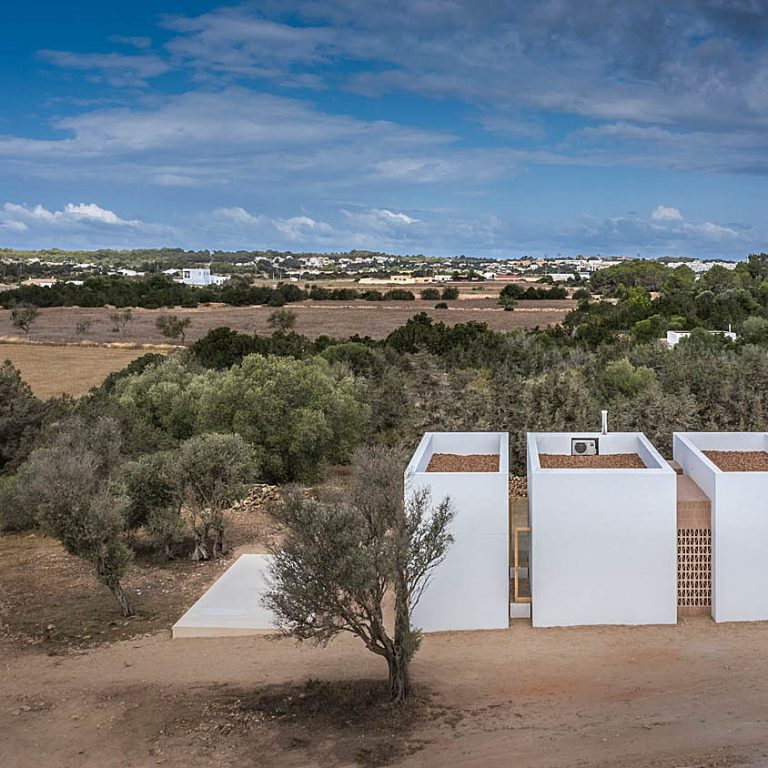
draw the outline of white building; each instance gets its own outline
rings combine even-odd
[[[741,432],[728,433],[705,432],[701,433],[675,433],[673,437],[673,455],[685,474],[690,476],[711,500],[711,614],[715,622],[768,620],[768,557],[765,552],[768,541],[768,471],[725,471],[713,460],[719,452],[735,453],[742,461],[753,455],[768,451],[768,434]],[[707,531],[701,526],[699,547],[706,550],[709,545]]]
[[[186,268],[182,270],[182,276],[181,281],[183,284],[197,286],[220,285],[226,282],[229,278],[228,276],[211,274],[210,268]]]
[[[674,348],[679,343],[681,339],[690,337],[693,331],[668,330],[666,336],[666,344],[669,349]],[[738,335],[729,329],[728,331],[707,331],[711,334],[721,335],[732,341],[736,341]]]
[[[509,498],[507,433],[426,433],[405,470],[406,501],[419,489],[428,488],[434,505],[449,497],[455,513],[450,528],[454,540],[442,562],[435,569],[412,616],[413,625],[427,632],[508,628],[510,617],[530,616],[534,626],[675,624],[679,616],[711,615],[716,622],[768,620],[768,433],[674,433],[674,461],[667,462],[642,433],[529,433],[527,437],[528,502]],[[270,558],[263,556],[242,556],[174,627],[174,636],[214,636],[274,631],[274,617],[260,605]],[[517,533],[530,533],[530,556],[517,560]],[[531,582],[530,597],[517,595],[517,576]],[[526,513],[523,524],[515,511],[521,502]],[[469,458],[486,460],[473,466]]]
[[[528,433],[528,490],[532,548],[530,559],[533,626],[553,626],[619,624],[672,624],[677,622],[676,473],[642,433]],[[542,455],[570,457],[579,441],[591,443],[600,456],[634,454],[644,466],[640,468],[542,468]]]
[[[507,628],[509,624],[509,549],[510,545],[509,526],[508,433],[426,433],[406,469],[406,496],[421,488],[429,488],[433,504],[438,504],[448,496],[456,513],[450,527],[454,540],[443,562],[437,566],[413,614],[413,624],[427,632],[458,630]],[[497,472],[447,472],[427,471],[434,454],[461,456],[477,454],[498,456]]]
[[[698,277],[708,271],[714,266],[719,266],[729,270],[736,269],[737,262],[725,261],[702,261],[697,259],[691,261],[669,262],[665,265],[670,269],[674,269],[683,266],[689,267]]]

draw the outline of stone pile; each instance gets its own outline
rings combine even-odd
[[[509,476],[509,492],[510,498],[527,498],[527,478],[524,476]]]

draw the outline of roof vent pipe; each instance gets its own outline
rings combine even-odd
[[[602,427],[601,429],[602,435],[607,435],[608,431],[608,422],[607,424],[608,410],[601,410],[601,421]]]

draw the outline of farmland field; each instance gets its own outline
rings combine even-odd
[[[29,384],[36,395],[44,399],[65,394],[76,396],[86,393],[91,387],[101,384],[108,374],[123,368],[134,359],[150,350],[95,347],[61,346],[30,344],[0,344],[0,362],[9,359],[21,372],[23,379]]]
[[[382,338],[418,312],[424,312],[451,325],[471,321],[486,322],[492,329],[500,331],[520,328],[543,327],[561,322],[576,303],[570,300],[538,301],[521,301],[513,312],[504,311],[496,305],[495,299],[473,297],[449,303],[449,310],[436,310],[432,301],[369,302],[365,301],[333,302],[304,301],[288,305],[297,314],[296,331],[312,338],[323,334],[340,338],[356,334]],[[75,329],[78,322],[90,320],[93,324],[85,338],[99,343],[121,341],[140,343],[161,343],[167,342],[154,325],[159,314],[168,313],[193,319],[185,341],[194,341],[212,328],[226,326],[245,332],[265,334],[271,332],[266,322],[275,308],[265,306],[243,307],[213,305],[194,309],[152,310],[133,309],[134,318],[127,327],[124,335],[113,332],[109,315],[113,310],[106,308],[91,309],[70,307],[43,309],[32,327],[30,338],[39,341],[65,343],[81,341]],[[0,311],[0,336],[18,336],[20,332],[12,327],[9,311]]]

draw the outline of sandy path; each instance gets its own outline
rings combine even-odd
[[[703,618],[672,627],[535,630],[521,623],[508,631],[442,634],[427,637],[413,670],[418,684],[430,690],[442,716],[423,720],[407,738],[414,752],[396,763],[411,766],[524,766],[534,768],[576,766],[713,766],[768,765],[768,624],[716,625]],[[0,765],[5,766],[203,766],[250,765],[252,760],[262,766],[343,765],[336,734],[284,741],[269,722],[248,730],[212,731],[206,726],[219,716],[218,704],[263,686],[312,678],[333,679],[382,677],[383,664],[346,638],[325,650],[268,638],[172,641],[163,634],[95,649],[82,655],[48,656],[8,653],[0,664],[3,683],[0,700]]]

